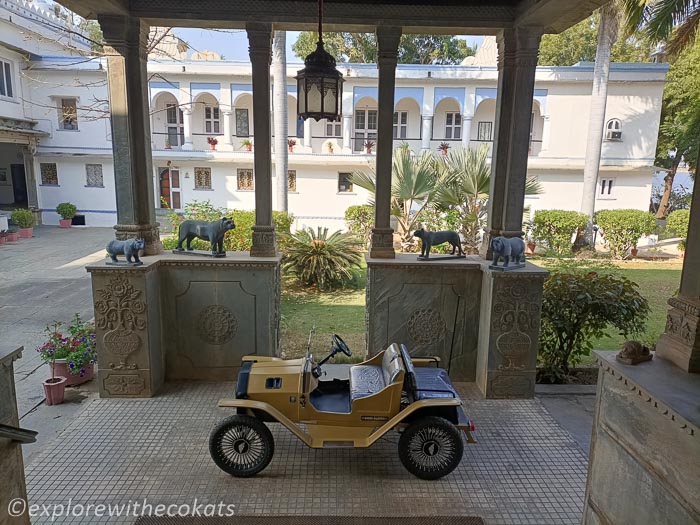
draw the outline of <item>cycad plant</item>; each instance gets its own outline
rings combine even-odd
[[[420,221],[421,214],[432,201],[438,184],[438,175],[435,169],[435,157],[427,151],[420,156],[414,155],[407,145],[403,145],[394,151],[392,169],[391,214],[396,217],[398,223],[397,232],[400,237],[404,250],[408,250],[416,244],[413,233]],[[365,189],[374,195],[376,191],[376,174],[375,167],[371,165],[368,171],[357,171],[352,174],[352,183]]]
[[[437,179],[441,181],[435,192],[434,198],[436,205],[444,209],[457,209],[460,216],[460,232],[463,238],[463,248],[466,253],[478,253],[480,232],[485,223],[489,196],[491,167],[488,158],[488,146],[484,145],[478,148],[454,149],[442,161],[437,163],[438,174]],[[541,193],[541,186],[535,178],[527,177],[525,193],[529,195]]]
[[[300,282],[308,286],[316,285],[319,289],[324,290],[343,285],[353,278],[352,268],[361,268],[361,254],[359,245],[353,234],[337,231],[328,236],[328,228],[318,227],[316,231],[311,228],[302,229],[286,236],[286,246],[283,269],[295,275]]]

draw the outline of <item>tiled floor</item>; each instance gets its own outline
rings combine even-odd
[[[162,394],[154,399],[132,400],[99,399],[92,402],[27,469],[30,504],[64,503],[109,504],[147,499],[149,504],[189,504],[197,497],[198,502],[235,504],[237,513],[245,514],[410,515],[478,515],[489,524],[580,524],[587,463],[575,441],[552,419],[537,400],[509,401],[480,400],[472,385],[460,385],[469,416],[476,422],[478,443],[466,446],[461,466],[450,475],[433,483],[412,477],[401,465],[397,451],[398,437],[393,433],[368,449],[310,449],[278,425],[271,425],[275,441],[275,456],[267,469],[252,479],[235,479],[217,469],[208,454],[208,434],[214,423],[231,413],[215,407],[217,399],[231,395],[233,383],[170,383]],[[55,519],[59,523],[94,523],[101,520],[92,516]],[[50,522],[50,517],[36,517],[34,524]],[[113,522],[133,523],[134,518],[122,518]]]

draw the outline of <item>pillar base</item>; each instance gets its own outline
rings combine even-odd
[[[696,373],[700,372],[700,304],[685,298],[675,297],[667,301],[671,307],[668,313],[665,333],[661,337],[656,346],[656,355],[673,363],[687,372]]]
[[[275,226],[259,226],[257,225],[252,227],[252,245],[250,253],[250,257],[275,257],[277,253]]]
[[[163,247],[160,240],[159,229],[159,223],[153,224],[118,224],[114,226],[116,239],[119,240],[124,240],[132,238],[143,238],[145,241],[144,255],[157,255],[163,253]]]
[[[394,259],[396,255],[393,245],[393,236],[394,230],[391,228],[372,228],[371,244],[369,254],[370,258],[390,259]]]
[[[548,272],[527,262],[527,267],[509,272],[495,272],[485,267],[483,269],[481,293],[480,323],[476,373],[476,382],[486,398],[532,398],[534,394],[543,285]]]

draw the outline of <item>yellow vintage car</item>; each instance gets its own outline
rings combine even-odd
[[[235,398],[219,400],[219,407],[235,408],[236,413],[220,422],[211,433],[209,446],[212,459],[222,470],[236,477],[250,477],[262,471],[271,461],[274,451],[273,436],[265,423],[280,423],[311,448],[349,447],[362,448],[369,447],[392,429],[400,432],[399,457],[407,470],[421,479],[438,479],[450,473],[460,462],[463,452],[462,431],[468,443],[474,443],[474,426],[464,413],[462,403],[445,370],[439,367],[439,358],[412,358],[404,345],[393,344],[372,358],[359,364],[323,366],[339,352],[351,357],[351,351],[341,337],[333,335],[330,354],[317,363],[308,349],[305,358],[289,360],[274,357],[248,356],[243,358],[236,387]]]

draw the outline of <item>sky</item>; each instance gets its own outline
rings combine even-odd
[[[195,51],[214,51],[222,55],[227,60],[248,61],[248,43],[246,34],[244,30],[210,30],[198,28],[176,28],[172,31],[180,38],[189,44]],[[287,31],[287,59],[288,63],[301,62],[294,54],[292,50],[292,44],[296,41],[299,31]],[[469,44],[480,43],[484,37],[467,36],[458,38],[466,38]]]

